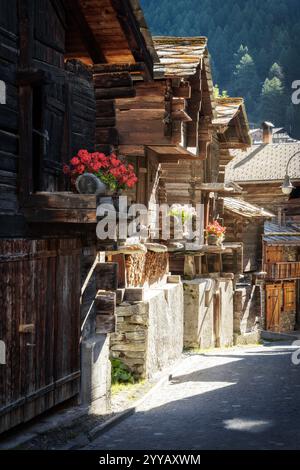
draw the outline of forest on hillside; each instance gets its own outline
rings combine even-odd
[[[223,93],[227,92],[229,96],[241,96],[245,98],[249,120],[252,125],[258,125],[265,120],[271,121],[277,126],[285,126],[292,136],[300,138],[300,105],[293,104],[291,98],[293,92],[292,85],[293,81],[300,80],[300,0],[141,0],[146,19],[153,35],[196,36],[207,36],[213,71],[214,82]]]

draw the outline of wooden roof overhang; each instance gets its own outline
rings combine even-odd
[[[66,59],[78,59],[87,65],[102,64],[107,64],[108,68],[113,65],[123,65],[123,71],[132,68],[133,73],[137,74],[142,71],[149,78],[153,76],[153,62],[157,56],[138,0],[63,0],[67,12],[68,26],[66,37]],[[138,68],[131,67],[138,63]]]
[[[263,208],[238,198],[228,197],[222,197],[224,205],[224,210],[231,213],[231,214],[235,214],[247,218],[264,218],[266,219],[273,218],[276,216],[272,212],[268,211]]]
[[[231,98],[223,97],[216,99],[216,117],[213,121],[213,125],[217,128],[220,144],[220,150],[239,149],[246,149],[251,145],[251,141],[249,125],[243,98]]]
[[[183,122],[186,122],[186,140],[185,147],[201,159],[205,159],[207,155],[207,145],[211,142],[212,136],[212,120],[215,116],[215,104],[213,92],[213,84],[207,46],[207,38],[203,37],[170,37],[161,36],[152,38],[159,58],[159,63],[154,63],[154,79],[163,79],[169,80],[173,89],[176,80],[189,87],[190,91],[189,96],[183,96],[186,100],[185,111],[187,116],[181,116]]]
[[[146,146],[146,153],[152,152],[157,158],[159,163],[169,163],[178,164],[183,161],[188,161],[186,162],[194,161],[198,161],[198,158],[193,154],[188,151],[184,148],[180,146],[164,145],[153,145],[149,146]]]

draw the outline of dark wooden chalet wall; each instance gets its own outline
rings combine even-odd
[[[23,236],[26,232],[26,227],[23,219],[19,194],[27,191],[32,179],[30,191],[41,190],[45,191],[66,190],[67,186],[62,171],[62,165],[82,147],[94,151],[95,139],[95,121],[96,105],[92,76],[82,64],[72,61],[65,66],[64,61],[66,32],[68,27],[66,14],[62,2],[58,0],[0,0],[0,79],[5,81],[7,89],[7,103],[0,107],[0,236]],[[33,24],[33,41],[25,60],[24,56],[28,46],[23,42],[24,28],[24,17],[28,13]],[[35,130],[32,134],[32,151],[28,145],[31,133],[22,140],[20,122],[21,115],[26,123],[30,122]],[[32,77],[20,76],[20,71],[25,68],[38,70],[40,75],[44,73],[45,79],[32,85]],[[36,132],[47,133],[49,141]],[[33,112],[31,117],[30,104],[32,98]]]
[[[0,339],[6,341],[7,347],[6,366],[0,369],[0,433],[39,414],[65,400],[78,395],[80,382],[80,289],[88,268],[95,258],[95,229],[69,224],[40,224],[27,225],[22,214],[30,191],[52,191],[69,189],[61,170],[63,164],[81,148],[94,149],[96,104],[92,76],[85,67],[75,61],[65,64],[65,42],[68,25],[62,0],[0,0],[0,79],[5,81],[7,89],[7,102],[0,107]],[[32,131],[32,127],[43,134],[47,131],[49,139],[45,148],[45,139],[39,134]],[[31,46],[25,37],[31,34]]]
[[[251,183],[250,184],[242,182],[238,184],[240,184],[245,192],[245,196],[244,197],[246,201],[260,206],[267,210],[269,210],[277,216],[278,210],[286,204],[288,200],[287,196],[283,195],[282,191],[280,187],[282,183],[281,182]]]
[[[18,210],[18,205],[16,193],[18,162],[18,92],[16,84],[16,71],[18,56],[18,36],[19,32],[17,18],[17,0],[0,2],[0,79],[6,83],[6,105],[0,105],[0,227],[4,221],[1,214],[15,214]]]

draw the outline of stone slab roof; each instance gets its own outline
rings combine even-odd
[[[296,152],[300,152],[300,142],[295,142],[291,143],[263,144],[252,145],[247,151],[235,150],[229,151],[233,158],[226,167],[225,174],[225,182],[233,181],[238,183],[247,182],[282,181],[284,178],[287,164],[289,160]],[[300,154],[291,161],[289,169],[289,174],[293,180],[300,180]]]

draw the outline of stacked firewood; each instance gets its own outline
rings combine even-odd
[[[146,253],[126,255],[125,259],[126,273],[126,281],[128,286],[134,287],[143,286],[146,284],[150,285],[161,280],[169,271],[168,253],[160,253],[149,251]]]

